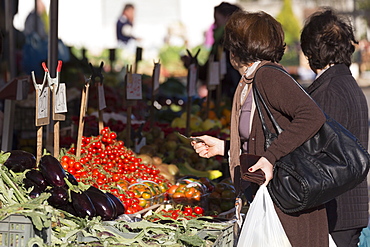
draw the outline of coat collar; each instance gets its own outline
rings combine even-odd
[[[275,63],[268,61],[262,60],[264,61],[259,62],[256,67],[253,68],[253,71],[249,71],[251,72],[246,74],[242,77],[244,77],[244,81],[247,83],[249,83],[253,82],[255,75],[258,70],[258,69],[267,64],[272,64],[276,66],[280,66]]]
[[[343,64],[337,64],[332,66],[323,72],[319,77],[315,79],[311,85],[307,88],[307,92],[310,94],[321,86],[325,84],[325,82],[329,82],[333,77],[338,76],[351,75],[350,69],[345,65]]]

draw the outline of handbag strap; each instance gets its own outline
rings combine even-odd
[[[265,146],[266,148],[271,144],[273,140],[276,136],[276,134],[272,134],[272,132],[267,127],[265,119],[263,115],[259,101],[261,102],[267,113],[267,114],[271,121],[277,133],[277,135],[282,134],[283,130],[277,122],[275,118],[273,116],[262,96],[255,85],[253,85],[253,92],[255,100],[256,108],[258,112],[262,125],[263,132],[265,137]],[[265,65],[259,68],[265,67],[269,67],[272,68],[277,69],[283,72],[287,75],[292,78],[292,79],[306,94],[308,96],[312,99],[311,97],[302,87],[291,75],[281,68],[276,66],[270,65]]]
[[[253,91],[255,99],[256,108],[258,112],[260,119],[261,119],[262,127],[264,131],[265,135],[271,133],[266,124],[265,119],[261,110],[261,106],[260,106],[259,102],[260,100],[274,126],[277,131],[278,134],[282,133],[283,130],[277,122],[273,116],[271,112],[266,103],[262,97],[262,96],[256,87],[257,86],[253,86]]]

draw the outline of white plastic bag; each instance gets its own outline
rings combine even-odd
[[[246,218],[241,231],[238,242],[237,247],[292,247],[279,219],[274,207],[272,200],[265,185],[261,185],[257,192],[255,197],[247,213]]]

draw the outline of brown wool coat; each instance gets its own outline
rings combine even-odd
[[[272,113],[279,124],[284,130],[268,149],[264,151],[264,137],[260,120],[257,111],[253,117],[252,126],[250,134],[249,145],[250,153],[260,155],[265,157],[273,164],[280,158],[293,150],[314,135],[320,128],[325,121],[325,117],[319,107],[295,83],[289,76],[278,70],[272,68],[264,67],[260,69],[258,67],[255,72],[247,78],[251,82],[254,78],[253,86],[257,87]],[[293,215],[284,214],[280,210],[276,208],[280,219],[290,241],[293,247],[323,247],[328,246],[328,228],[325,207],[318,209],[314,209],[309,212]],[[237,159],[230,156],[230,165],[232,169],[239,165]],[[268,128],[273,131],[272,123],[266,119]],[[234,122],[238,117],[238,112],[235,108],[234,116]],[[267,63],[262,62],[259,67]],[[229,151],[232,155],[232,150]]]

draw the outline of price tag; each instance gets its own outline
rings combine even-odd
[[[47,87],[46,86],[42,92],[38,95],[38,112],[37,116],[39,120],[40,119],[48,117],[48,113],[49,97],[49,91]]]
[[[131,79],[132,80],[128,79],[127,84],[127,89],[126,94],[127,92],[127,100],[138,100],[142,99],[142,79],[140,74],[132,74]]]
[[[58,87],[58,90],[53,90],[54,92],[55,103],[55,107],[54,109],[55,113],[66,113],[67,111],[67,107],[66,92],[66,88],[65,83],[60,83]]]
[[[106,104],[105,97],[104,87],[103,84],[99,83],[98,86],[98,94],[99,106],[99,110],[102,110],[106,108]]]
[[[219,71],[220,65],[219,67],[219,62],[214,61],[210,66],[209,81],[209,85],[219,85],[220,80]]]
[[[197,74],[197,66],[195,64],[191,64],[188,69],[189,77],[189,91],[188,93],[190,97],[195,96],[197,92],[196,92]]]

